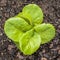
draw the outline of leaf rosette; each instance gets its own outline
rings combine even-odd
[[[22,12],[21,12],[16,16],[8,19],[5,23],[4,30],[7,36],[13,41],[14,41],[18,48],[26,55],[30,55],[37,51],[41,44],[42,44],[49,42],[52,38],[53,40],[53,38],[55,35],[55,29],[53,25],[51,24],[46,23],[48,24],[45,23],[41,24],[43,21],[43,13],[40,7],[35,4],[28,4],[30,5],[26,5],[23,9]]]

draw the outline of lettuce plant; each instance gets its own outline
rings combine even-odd
[[[14,17],[9,18],[5,23],[4,28],[4,30],[7,36],[13,41],[14,41],[14,42],[18,48],[19,48],[22,53],[23,51],[23,54],[28,55],[30,55],[37,51],[37,49],[41,46],[39,45],[47,43],[51,40],[52,40],[55,35],[55,29],[53,25],[48,23],[46,24],[47,23],[42,23],[43,21],[43,13],[40,7],[35,4],[28,4],[30,5],[26,5],[23,9],[22,12],[21,12],[17,15]]]

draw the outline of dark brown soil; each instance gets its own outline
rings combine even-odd
[[[60,0],[0,0],[0,60],[60,60]],[[56,30],[56,35],[54,39],[50,42],[46,44],[40,46],[39,50],[37,52],[30,56],[26,56],[21,53],[16,47],[14,43],[9,39],[8,38],[5,34],[3,28],[4,30],[4,24],[6,20],[7,19],[14,16],[20,12],[21,12],[22,8],[27,4],[29,4],[30,3],[34,3],[40,6],[42,9],[44,13],[44,22],[53,24],[55,26]]]

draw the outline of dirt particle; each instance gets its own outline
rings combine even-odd
[[[42,52],[45,53],[46,52],[44,48]]]
[[[42,56],[41,60],[47,60],[47,58],[43,57]]]
[[[8,1],[5,0],[1,0],[0,5],[1,6],[6,6],[6,2]]]
[[[17,56],[19,59],[23,59],[24,57],[20,55],[19,51],[17,54]]]
[[[53,43],[52,45],[51,43],[49,48],[52,48],[53,47]]]
[[[1,52],[2,57],[3,56],[3,52]]]
[[[15,47],[12,45],[8,45],[8,50],[13,50],[11,49]]]
[[[58,54],[60,54],[60,50],[58,50]]]

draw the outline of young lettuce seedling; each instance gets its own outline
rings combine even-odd
[[[24,53],[22,54],[29,55],[30,55],[37,51],[41,44],[47,43],[51,40],[52,40],[55,35],[55,29],[53,25],[48,23],[46,24],[47,23],[42,23],[43,19],[43,13],[40,7],[35,4],[30,4],[28,5],[27,5],[23,8],[22,12],[20,12],[17,16],[10,18],[6,21],[4,26],[4,30],[7,36],[13,41],[14,41],[14,42],[21,51],[22,52]]]

